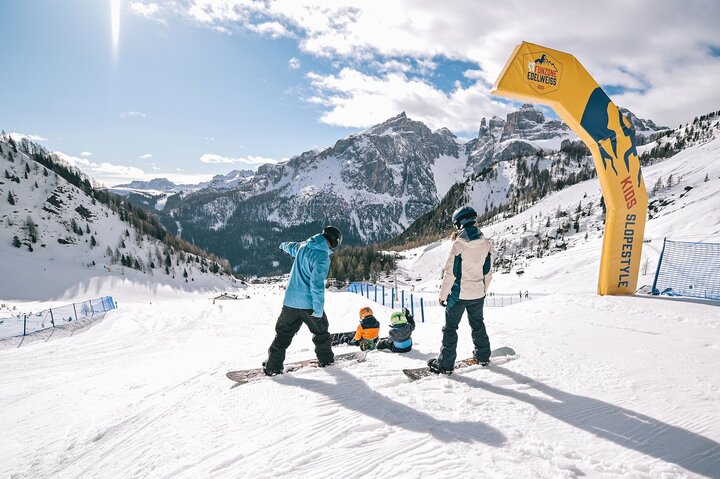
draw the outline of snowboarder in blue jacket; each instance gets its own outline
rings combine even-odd
[[[262,364],[266,375],[282,374],[287,347],[304,322],[313,334],[316,355],[321,368],[334,363],[334,355],[331,348],[331,339],[328,330],[328,320],[324,310],[324,299],[325,281],[329,272],[331,251],[338,247],[342,241],[342,235],[338,228],[331,226],[326,226],[321,234],[317,234],[303,242],[285,242],[280,245],[280,249],[295,258],[291,271],[283,303],[283,307],[275,327],[276,335],[268,351],[268,359]]]

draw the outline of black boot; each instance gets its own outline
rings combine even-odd
[[[428,360],[427,365],[428,363],[428,367],[433,373],[440,374],[444,374],[448,375],[452,374],[453,370],[452,369],[448,370],[442,367],[438,361],[437,358],[432,359]]]
[[[265,375],[269,376],[273,376],[281,374],[283,374],[283,370],[281,369],[277,370],[273,370],[266,368],[266,365],[267,361],[263,361],[262,364],[262,368]]]

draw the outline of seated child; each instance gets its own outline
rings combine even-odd
[[[390,322],[391,320],[389,336],[379,341],[377,345],[377,349],[388,349],[393,352],[403,353],[411,351],[412,347],[412,342],[411,335],[415,327],[415,322],[413,317],[407,308],[404,308],[402,312],[398,311],[391,314]]]
[[[364,307],[359,310],[360,321],[353,339],[349,344],[358,345],[360,346],[361,350],[374,349],[378,338],[380,325],[378,320],[373,315],[373,310],[369,307]]]

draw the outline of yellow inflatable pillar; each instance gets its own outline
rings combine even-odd
[[[589,148],[593,156],[606,206],[606,219],[598,285],[598,294],[634,294],[637,285],[648,199],[629,119],[621,114],[617,107],[575,57],[569,54],[530,43],[524,42],[516,47],[495,84],[492,93],[510,98],[549,105]]]

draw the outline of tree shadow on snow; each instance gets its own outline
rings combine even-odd
[[[537,397],[526,393],[501,387],[479,380],[460,375],[450,376],[457,381],[496,394],[505,396],[528,403],[540,411],[579,429],[589,432],[602,439],[611,441],[621,446],[664,461],[675,464],[689,471],[720,479],[720,443],[698,434],[633,411],[589,397],[577,395],[562,391],[500,366],[491,366],[492,370],[508,377],[517,383],[530,386],[549,398]]]
[[[496,447],[502,446],[507,439],[499,430],[480,422],[458,422],[438,419],[404,404],[395,401],[373,390],[365,382],[339,368],[327,368],[326,371],[335,378],[335,382],[331,383],[289,375],[278,379],[277,382],[292,386],[297,386],[324,396],[348,409],[376,419],[389,425],[424,434],[430,434],[441,442],[477,442]]]

